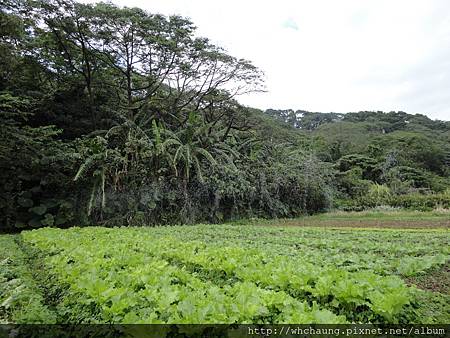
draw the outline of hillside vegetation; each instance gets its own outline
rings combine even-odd
[[[434,121],[421,114],[414,115],[403,112],[376,112],[364,111],[356,113],[339,114],[335,113],[315,113],[298,110],[280,110],[268,109],[265,113],[285,125],[296,129],[298,133],[305,137],[319,159],[327,163],[332,163],[335,170],[336,184],[336,193],[335,205],[342,208],[360,210],[365,208],[386,205],[423,210],[439,207],[449,208],[450,166],[450,121]]]
[[[235,58],[205,38],[198,37],[193,23],[183,17],[152,14],[137,8],[120,8],[110,3],[82,4],[68,0],[31,1],[7,0],[2,3],[0,18],[0,217],[1,231],[50,226],[67,227],[74,225],[142,225],[224,221],[252,217],[291,217],[319,212],[334,208],[357,210],[383,205],[416,209],[449,208],[450,122],[432,121],[424,116],[401,113],[362,112],[343,115],[270,110],[265,113],[239,104],[238,95],[263,90],[262,73],[248,61]]]

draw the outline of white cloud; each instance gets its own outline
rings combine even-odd
[[[287,18],[289,19],[285,20],[282,26],[285,28],[296,30],[298,30],[299,29],[297,24],[295,20],[291,18]]]
[[[269,1],[247,0],[229,0],[225,2],[202,0],[114,0],[118,5],[135,6],[168,15],[177,14],[190,17],[198,28],[198,33],[209,38],[229,51],[232,55],[248,59],[265,72],[268,93],[248,95],[240,98],[241,103],[264,109],[269,107],[341,112],[365,110],[401,110],[413,113],[422,113],[434,118],[450,120],[450,2],[446,0],[365,0],[317,0],[313,1],[287,0]]]

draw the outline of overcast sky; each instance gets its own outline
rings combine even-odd
[[[434,119],[450,120],[450,0],[286,0],[269,1],[237,0],[218,1],[202,0],[113,0],[115,4],[142,7],[150,12],[168,15],[177,14],[190,18],[198,28],[199,35],[207,37],[234,56],[250,60],[265,72],[267,92],[249,95],[238,98],[241,103],[257,108],[296,109],[325,112],[344,112],[365,110],[402,111],[425,114]]]

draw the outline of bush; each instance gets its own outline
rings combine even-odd
[[[334,206],[338,209],[346,211],[362,211],[383,206],[395,208],[407,209],[421,211],[430,211],[436,209],[450,209],[450,189],[443,193],[439,194],[426,194],[414,193],[402,195],[395,195],[391,193],[388,187],[376,184],[370,187],[368,194],[355,199],[341,199],[335,201]]]
[[[416,194],[410,194],[406,195],[402,195],[394,197],[391,202],[391,206],[414,210],[425,211],[429,211],[438,208],[450,209],[450,194],[432,194],[428,195]]]

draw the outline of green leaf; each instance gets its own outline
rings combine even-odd
[[[41,220],[41,224],[45,226],[53,226],[54,224],[54,216],[51,214],[46,214],[43,220]]]
[[[20,206],[29,208],[33,206],[33,202],[32,200],[27,198],[19,197],[17,201]]]
[[[41,205],[34,207],[29,209],[29,211],[41,216],[44,215],[47,210],[47,208],[46,206],[41,204]]]
[[[42,224],[40,220],[41,219],[36,218],[31,219],[28,223],[29,225],[29,226],[37,228],[41,226]]]

